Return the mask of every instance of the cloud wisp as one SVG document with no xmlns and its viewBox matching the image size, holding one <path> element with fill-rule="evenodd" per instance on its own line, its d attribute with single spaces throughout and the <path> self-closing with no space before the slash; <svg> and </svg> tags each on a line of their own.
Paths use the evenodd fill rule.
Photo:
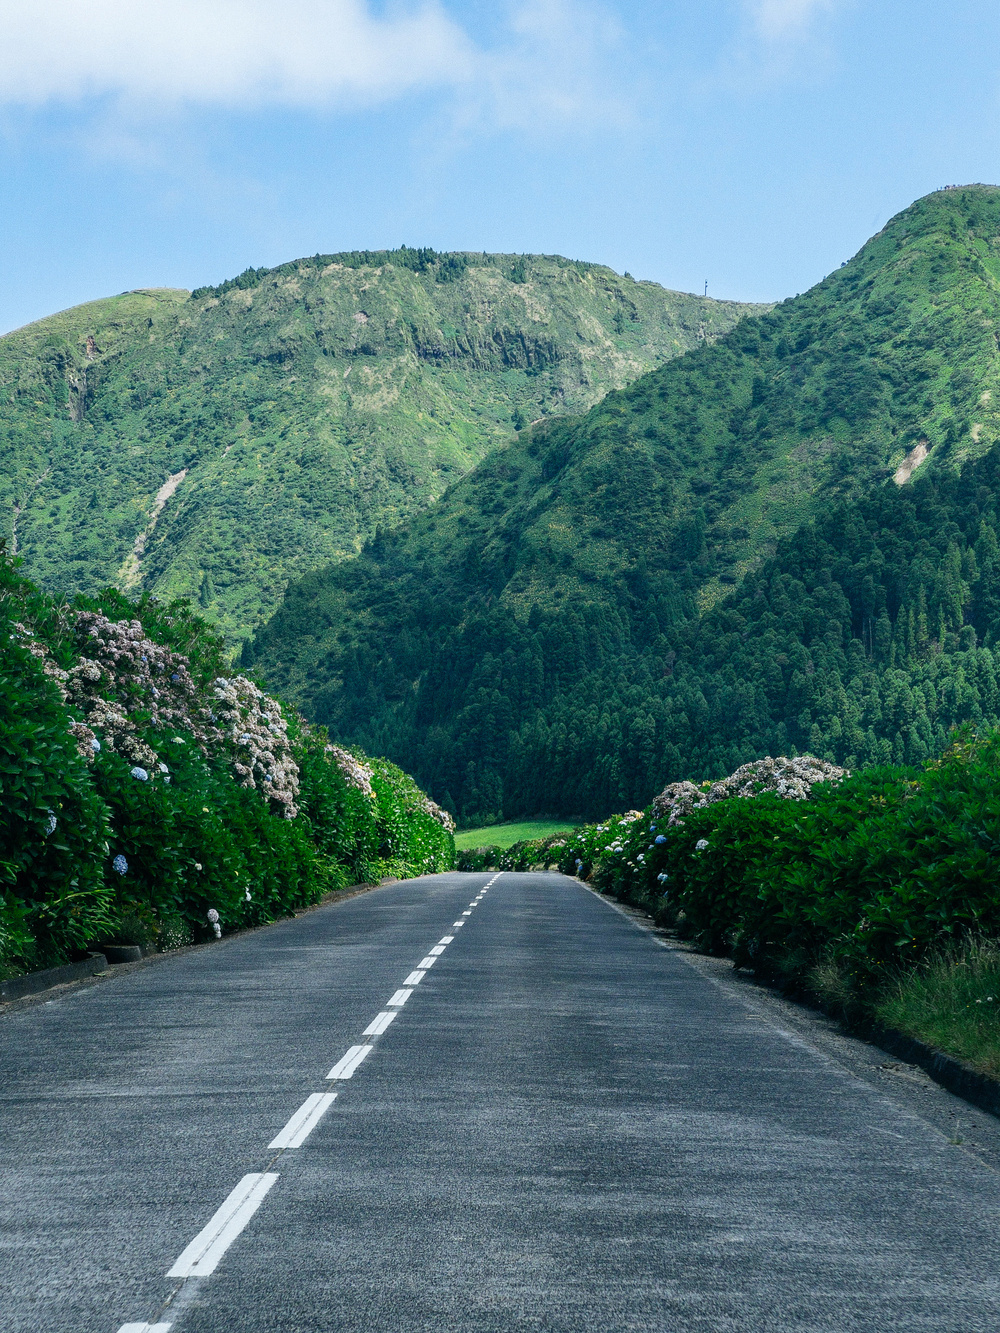
<svg viewBox="0 0 1000 1333">
<path fill-rule="evenodd" d="M 807 31 L 811 22 L 822 14 L 831 11 L 835 6 L 838 0 L 749 0 L 748 7 L 755 25 L 760 35 L 769 40 L 781 40 L 799 36 Z"/>
<path fill-rule="evenodd" d="M 324 107 L 342 101 L 384 99 L 421 87 L 463 83 L 472 76 L 477 56 L 465 33 L 431 0 L 376 18 L 363 0 L 185 0 L 18 0 L 0 0 L 0 103 L 32 105 L 113 95 L 138 103 L 249 106 Z"/>
</svg>

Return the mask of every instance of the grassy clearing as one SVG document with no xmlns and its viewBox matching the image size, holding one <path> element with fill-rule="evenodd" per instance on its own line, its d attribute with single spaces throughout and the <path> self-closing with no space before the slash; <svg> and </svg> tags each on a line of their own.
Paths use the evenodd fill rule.
<svg viewBox="0 0 1000 1333">
<path fill-rule="evenodd" d="M 877 1007 L 876 1014 L 882 1023 L 962 1060 L 986 1075 L 1000 1078 L 1000 941 L 972 940 L 942 952 L 911 973 L 900 978 Z"/>
<path fill-rule="evenodd" d="M 461 831 L 455 835 L 455 845 L 458 850 L 488 846 L 509 847 L 520 841 L 543 838 L 571 831 L 576 825 L 562 821 L 526 821 L 500 824 L 476 829 Z"/>
</svg>

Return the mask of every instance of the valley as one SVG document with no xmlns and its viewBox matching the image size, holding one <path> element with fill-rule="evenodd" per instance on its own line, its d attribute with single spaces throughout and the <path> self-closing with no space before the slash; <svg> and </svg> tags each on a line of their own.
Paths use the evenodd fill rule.
<svg viewBox="0 0 1000 1333">
<path fill-rule="evenodd" d="M 448 490 L 436 506 L 371 543 L 351 565 L 333 566 L 291 585 L 278 612 L 244 650 L 243 660 L 338 735 L 400 758 L 466 822 L 523 817 L 542 810 L 593 815 L 643 804 L 665 780 L 710 777 L 765 753 L 810 749 L 839 763 L 919 762 L 942 744 L 951 725 L 998 719 L 990 644 L 998 631 L 992 608 L 993 558 L 1000 311 L 1000 189 L 970 187 L 927 196 L 890 221 L 851 261 L 808 291 L 605 397 L 585 415 L 537 424 Z"/>
</svg>

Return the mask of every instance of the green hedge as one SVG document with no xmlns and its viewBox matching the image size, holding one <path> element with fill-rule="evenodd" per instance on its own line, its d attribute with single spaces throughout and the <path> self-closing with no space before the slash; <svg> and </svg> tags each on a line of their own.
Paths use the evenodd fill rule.
<svg viewBox="0 0 1000 1333">
<path fill-rule="evenodd" d="M 943 756 L 918 769 L 887 767 L 864 770 L 835 783 L 817 783 L 807 800 L 785 800 L 771 793 L 726 799 L 693 811 L 674 827 L 651 806 L 643 813 L 576 830 L 564 846 L 559 869 L 575 874 L 577 861 L 596 888 L 650 911 L 660 924 L 671 926 L 706 951 L 732 955 L 737 963 L 791 985 L 837 994 L 844 1006 L 865 1005 L 882 984 L 882 978 L 970 936 L 1000 935 L 1000 732 L 961 737 Z"/>
<path fill-rule="evenodd" d="M 327 891 L 361 880 L 401 878 L 450 869 L 455 859 L 450 820 L 393 764 L 333 748 L 325 734 L 239 677 L 243 711 L 225 713 L 225 689 L 235 685 L 225 666 L 222 641 L 183 602 L 164 606 L 146 597 L 135 603 L 114 590 L 69 604 L 44 594 L 19 576 L 15 561 L 0 559 L 0 973 L 8 975 L 64 961 L 104 941 L 170 945 L 212 936 L 207 914 L 214 908 L 225 931 L 258 924 L 316 901 Z M 129 625 L 131 656 L 116 656 Z"/>
</svg>

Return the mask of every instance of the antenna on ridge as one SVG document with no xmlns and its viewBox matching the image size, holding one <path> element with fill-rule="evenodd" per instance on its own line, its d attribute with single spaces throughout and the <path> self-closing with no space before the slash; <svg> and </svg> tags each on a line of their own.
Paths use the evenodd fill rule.
<svg viewBox="0 0 1000 1333">
<path fill-rule="evenodd" d="M 705 283 L 704 293 L 706 297 L 707 296 L 708 286 L 708 282 L 706 278 Z"/>
</svg>

